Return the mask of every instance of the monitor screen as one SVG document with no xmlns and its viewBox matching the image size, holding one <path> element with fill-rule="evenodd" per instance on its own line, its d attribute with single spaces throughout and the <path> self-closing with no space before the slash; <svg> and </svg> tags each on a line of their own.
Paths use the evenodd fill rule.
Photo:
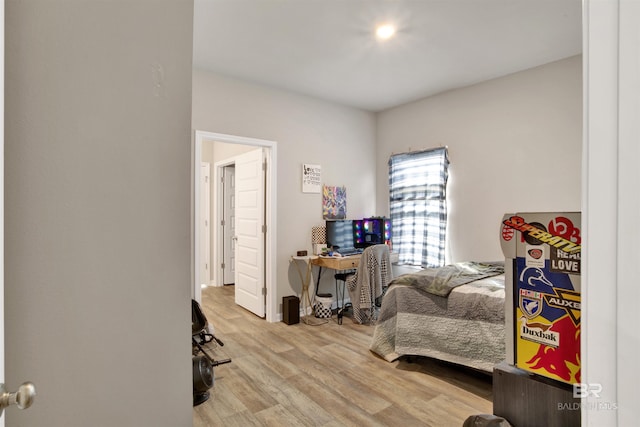
<svg viewBox="0 0 640 427">
<path fill-rule="evenodd" d="M 327 246 L 336 249 L 351 249 L 355 247 L 354 237 L 353 222 L 352 220 L 326 220 L 326 234 Z"/>
</svg>

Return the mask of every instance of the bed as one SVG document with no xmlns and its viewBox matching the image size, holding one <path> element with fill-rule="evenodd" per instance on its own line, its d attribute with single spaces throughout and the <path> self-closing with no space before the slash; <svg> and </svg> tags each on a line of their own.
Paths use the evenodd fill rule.
<svg viewBox="0 0 640 427">
<path fill-rule="evenodd" d="M 494 365 L 505 359 L 504 284 L 504 263 L 462 262 L 435 269 L 427 269 L 397 277 L 390 284 L 383 298 L 371 345 L 370 350 L 390 362 L 404 355 L 426 356 L 487 372 L 492 372 Z"/>
</svg>

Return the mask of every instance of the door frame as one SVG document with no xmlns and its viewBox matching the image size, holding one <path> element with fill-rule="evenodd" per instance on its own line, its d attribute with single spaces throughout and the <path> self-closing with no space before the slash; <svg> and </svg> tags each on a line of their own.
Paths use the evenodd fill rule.
<svg viewBox="0 0 640 427">
<path fill-rule="evenodd" d="M 211 164 L 207 162 L 201 162 L 201 172 L 200 180 L 201 184 L 200 195 L 200 201 L 205 200 L 205 203 L 200 203 L 200 215 L 198 219 L 200 226 L 206 229 L 207 225 L 202 225 L 202 218 L 205 217 L 208 225 L 209 232 L 203 232 L 200 234 L 201 242 L 201 251 L 198 253 L 202 254 L 202 250 L 205 249 L 204 252 L 207 259 L 200 259 L 199 271 L 206 275 L 206 269 L 209 272 L 208 277 L 200 278 L 201 282 L 209 286 L 211 283 L 211 215 L 210 208 L 211 186 Z M 208 181 L 202 182 L 203 174 L 204 174 L 208 177 Z M 210 267 L 203 269 L 203 263 L 208 263 Z"/>
<path fill-rule="evenodd" d="M 229 269 L 235 261 L 235 257 L 228 257 L 228 252 L 235 252 L 235 248 L 233 242 L 230 232 L 231 224 L 227 224 L 228 213 L 231 209 L 227 204 L 229 196 L 228 191 L 229 179 L 227 179 L 232 169 L 234 170 L 233 174 L 235 177 L 235 157 L 214 163 L 214 175 L 217 189 L 214 202 L 216 208 L 213 214 L 213 220 L 214 228 L 212 229 L 214 238 L 213 241 L 217 243 L 213 253 L 213 265 L 216 269 L 212 271 L 212 281 L 215 286 L 222 286 L 230 282 L 228 280 L 232 273 L 234 277 L 233 281 L 235 284 L 235 267 L 232 272 Z"/>
<path fill-rule="evenodd" d="M 199 196 L 200 192 L 200 167 L 194 167 L 202 162 L 202 145 L 204 140 L 210 140 L 233 144 L 247 145 L 265 148 L 265 156 L 267 164 L 266 179 L 265 221 L 266 225 L 265 252 L 266 321 L 271 322 L 277 322 L 277 303 L 275 258 L 277 254 L 277 229 L 276 225 L 277 187 L 277 142 L 268 140 L 197 130 L 195 130 L 193 149 L 192 209 L 194 213 L 199 212 L 200 206 Z M 200 225 L 193 214 L 192 219 L 192 282 L 193 286 L 192 297 L 201 303 L 201 295 L 199 265 L 200 259 L 199 249 L 200 241 Z"/>
<path fill-rule="evenodd" d="M 224 246 L 223 235 L 223 228 L 221 222 L 223 218 L 223 205 L 224 203 L 222 195 L 224 185 L 222 182 L 224 168 L 235 164 L 235 157 L 234 157 L 217 162 L 214 163 L 214 171 L 213 173 L 216 187 L 215 204 L 212 221 L 214 225 L 213 230 L 214 249 L 212 259 L 212 264 L 214 268 L 212 271 L 212 277 L 214 282 L 214 286 L 219 287 L 224 286 L 224 278 L 221 264 L 225 259 L 219 255 L 224 253 Z"/>
</svg>

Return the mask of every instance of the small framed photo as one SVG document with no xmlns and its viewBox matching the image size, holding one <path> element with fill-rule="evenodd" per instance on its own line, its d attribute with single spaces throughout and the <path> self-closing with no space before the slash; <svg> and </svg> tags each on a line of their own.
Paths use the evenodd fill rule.
<svg viewBox="0 0 640 427">
<path fill-rule="evenodd" d="M 302 175 L 302 193 L 321 193 L 321 166 L 312 164 L 303 164 Z"/>
</svg>

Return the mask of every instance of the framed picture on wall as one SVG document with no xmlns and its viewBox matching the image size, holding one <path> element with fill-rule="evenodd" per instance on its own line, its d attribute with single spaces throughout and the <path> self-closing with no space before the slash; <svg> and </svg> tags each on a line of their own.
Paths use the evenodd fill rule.
<svg viewBox="0 0 640 427">
<path fill-rule="evenodd" d="M 329 186 L 325 185 L 323 188 L 323 219 L 346 219 L 346 187 L 342 186 Z"/>
<path fill-rule="evenodd" d="M 321 166 L 312 164 L 303 164 L 302 177 L 302 193 L 320 193 L 321 189 Z"/>
</svg>

